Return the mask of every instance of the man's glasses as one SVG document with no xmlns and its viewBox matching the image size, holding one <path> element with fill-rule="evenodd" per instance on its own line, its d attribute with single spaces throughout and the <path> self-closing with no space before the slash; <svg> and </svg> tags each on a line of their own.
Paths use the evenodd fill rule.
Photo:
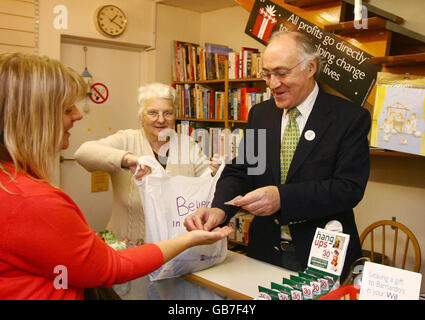
<svg viewBox="0 0 425 320">
<path fill-rule="evenodd" d="M 163 118 L 167 120 L 173 120 L 175 115 L 173 111 L 158 112 L 158 111 L 151 110 L 146 112 L 146 116 L 151 120 L 155 120 L 159 119 L 159 117 L 161 114 Z"/>
<path fill-rule="evenodd" d="M 262 71 L 260 74 L 261 77 L 266 81 L 270 81 L 272 75 L 273 75 L 280 81 L 284 80 L 291 72 L 294 69 L 304 61 L 306 59 L 304 59 L 302 60 L 294 66 L 288 69 L 283 70 L 279 69 L 275 71 Z"/>
</svg>

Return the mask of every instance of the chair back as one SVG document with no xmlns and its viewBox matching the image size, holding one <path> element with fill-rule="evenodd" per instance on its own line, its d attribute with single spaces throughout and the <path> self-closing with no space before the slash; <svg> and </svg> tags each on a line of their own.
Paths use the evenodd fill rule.
<svg viewBox="0 0 425 320">
<path fill-rule="evenodd" d="M 370 257 L 371 261 L 383 264 L 387 264 L 385 262 L 386 253 L 391 254 L 391 253 L 386 251 L 386 242 L 391 240 L 389 235 L 394 228 L 394 234 L 392 248 L 392 263 L 391 266 L 400 268 L 400 265 L 396 266 L 399 230 L 406 235 L 402 253 L 401 269 L 405 269 L 406 265 L 407 255 L 410 243 L 412 244 L 414 251 L 414 261 L 413 272 L 419 272 L 421 261 L 421 251 L 417 240 L 413 233 L 405 226 L 398 222 L 390 220 L 381 220 L 370 225 L 364 230 L 360 236 L 360 241 L 362 248 L 367 237 L 370 236 Z M 379 232 L 380 227 L 382 231 L 381 241 L 382 245 L 381 255 L 382 257 L 381 261 L 374 261 L 375 251 L 376 248 L 375 243 L 375 231 Z"/>
</svg>

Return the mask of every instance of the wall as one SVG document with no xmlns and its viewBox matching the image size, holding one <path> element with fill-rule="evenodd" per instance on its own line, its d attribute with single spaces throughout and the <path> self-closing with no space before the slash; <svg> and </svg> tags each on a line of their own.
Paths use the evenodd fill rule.
<svg viewBox="0 0 425 320">
<path fill-rule="evenodd" d="M 155 80 L 164 83 L 171 84 L 172 59 L 173 55 L 172 41 L 175 40 L 190 42 L 195 43 L 200 43 L 200 34 L 201 14 L 188 10 L 161 4 L 158 4 L 157 17 L 157 41 L 156 45 L 157 49 L 153 53 L 155 56 L 155 67 L 153 71 Z"/>
<path fill-rule="evenodd" d="M 243 47 L 252 47 L 257 48 L 261 51 L 263 51 L 264 47 L 263 45 L 246 34 L 245 33 L 245 27 L 249 17 L 249 12 L 239 6 L 235 6 L 202 14 L 201 25 L 200 32 L 201 30 L 201 37 L 202 43 L 207 42 L 226 45 L 238 52 Z"/>
<path fill-rule="evenodd" d="M 152 45 L 152 1 L 148 0 L 141 0 L 137 1 L 131 0 L 112 0 L 108 1 L 100 0 L 92 0 L 88 1 L 82 0 L 39 0 L 40 22 L 39 52 L 54 58 L 60 58 L 60 34 L 90 38 L 100 40 L 107 40 L 112 43 L 117 42 L 148 46 Z M 94 22 L 94 15 L 98 7 L 107 4 L 111 4 L 119 6 L 126 13 L 128 20 L 128 25 L 126 31 L 118 38 L 111 39 L 100 34 L 96 29 Z M 68 28 L 57 30 L 54 26 L 53 22 L 56 15 L 53 11 L 57 5 L 62 5 L 66 6 L 68 14 Z"/>
<path fill-rule="evenodd" d="M 36 39 L 35 34 L 36 27 L 35 18 L 35 5 L 34 0 L 29 0 L 25 2 L 14 0 L 2 0 L 0 4 L 0 52 L 16 51 L 28 53 L 35 53 L 35 43 Z"/>
</svg>

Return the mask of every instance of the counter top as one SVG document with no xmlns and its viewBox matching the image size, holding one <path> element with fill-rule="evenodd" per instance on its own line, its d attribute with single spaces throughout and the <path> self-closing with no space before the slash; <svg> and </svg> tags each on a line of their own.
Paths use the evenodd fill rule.
<svg viewBox="0 0 425 320">
<path fill-rule="evenodd" d="M 221 300 L 225 299 L 244 300 L 248 300 L 255 299 L 258 295 L 258 285 L 270 288 L 271 282 L 282 283 L 282 278 L 285 277 L 289 278 L 290 274 L 296 274 L 295 272 L 260 261 L 232 251 L 228 250 L 226 258 L 222 263 L 207 269 L 180 277 L 155 281 L 149 281 L 148 275 L 120 285 L 113 285 L 114 290 L 125 300 Z"/>
<path fill-rule="evenodd" d="M 228 250 L 227 256 L 223 262 L 213 267 L 191 274 L 185 275 L 184 278 L 190 281 L 200 285 L 228 298 L 232 299 L 243 300 L 255 299 L 258 295 L 258 286 L 260 285 L 270 289 L 271 282 L 281 283 L 284 277 L 289 278 L 291 274 L 297 275 L 292 271 L 264 262 L 260 261 L 232 251 Z"/>
</svg>

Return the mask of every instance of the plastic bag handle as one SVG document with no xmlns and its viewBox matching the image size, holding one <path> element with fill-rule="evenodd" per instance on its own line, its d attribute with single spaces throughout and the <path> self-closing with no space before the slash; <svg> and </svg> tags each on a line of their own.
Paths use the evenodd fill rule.
<svg viewBox="0 0 425 320">
<path fill-rule="evenodd" d="M 137 161 L 137 166 L 141 165 L 145 165 L 150 167 L 151 169 L 151 175 L 162 177 L 166 176 L 166 171 L 156 159 L 154 156 L 150 155 L 146 155 L 144 156 L 140 156 Z"/>
</svg>

